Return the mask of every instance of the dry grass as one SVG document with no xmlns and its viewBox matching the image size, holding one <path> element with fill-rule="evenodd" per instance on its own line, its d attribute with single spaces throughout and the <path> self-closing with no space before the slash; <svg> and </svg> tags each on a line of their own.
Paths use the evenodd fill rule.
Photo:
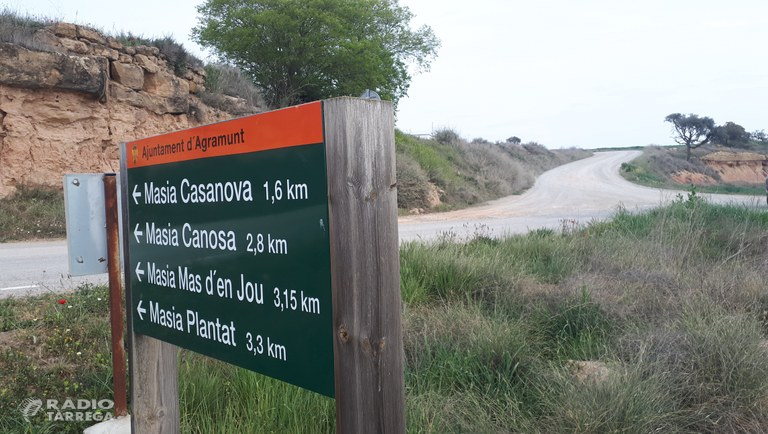
<svg viewBox="0 0 768 434">
<path fill-rule="evenodd" d="M 32 50 L 43 51 L 47 51 L 51 49 L 48 45 L 39 39 L 38 31 L 53 23 L 53 21 L 44 17 L 22 14 L 5 7 L 6 8 L 0 9 L 0 42 L 5 42 L 15 44 Z"/>
<path fill-rule="evenodd" d="M 514 432 L 537 433 L 673 432 L 684 433 L 764 432 L 768 422 L 768 307 L 764 276 L 768 271 L 768 214 L 754 210 L 708 205 L 692 194 L 668 207 L 639 215 L 620 212 L 613 221 L 555 232 L 549 229 L 496 241 L 481 234 L 463 241 L 449 234 L 432 244 L 409 243 L 401 247 L 407 431 L 419 433 L 472 432 Z M 0 389 L 0 432 L 75 432 L 79 425 L 26 424 L 14 407 L 29 395 L 67 396 L 77 384 L 77 396 L 108 397 L 104 289 L 85 289 L 67 297 L 73 308 L 63 308 L 52 295 L 28 300 L 0 300 L 0 341 L 9 344 L 0 355 L 0 373 L 6 381 Z M 269 378 L 193 354 L 183 353 L 181 360 L 182 431 L 200 433 L 261 432 L 334 432 L 333 401 Z M 574 360 L 599 362 L 606 369 L 600 377 L 578 378 L 573 375 Z M 85 351 L 93 351 L 93 358 L 78 359 Z"/>
<path fill-rule="evenodd" d="M 423 199 L 422 192 L 414 190 L 415 184 L 409 180 L 419 179 L 425 174 L 427 179 L 444 192 L 441 198 L 443 205 L 439 210 L 454 209 L 521 192 L 532 186 L 536 176 L 545 171 L 565 163 L 589 156 L 589 152 L 578 150 L 565 150 L 551 151 L 538 144 L 514 145 L 489 143 L 479 140 L 468 143 L 450 129 L 435 131 L 434 140 L 421 139 L 398 132 L 396 134 L 397 158 L 405 162 L 398 165 L 397 178 L 409 181 L 404 183 L 399 182 L 399 207 L 405 209 L 422 208 Z"/>
<path fill-rule="evenodd" d="M 205 91 L 200 96 L 203 101 L 210 106 L 238 115 L 251 113 L 246 109 L 250 107 L 266 107 L 263 97 L 251 80 L 241 71 L 234 67 L 215 64 L 209 64 L 205 66 L 206 74 Z M 243 107 L 234 102 L 232 97 L 243 99 L 246 105 Z"/>
<path fill-rule="evenodd" d="M 421 408 L 408 410 L 431 429 L 416 429 L 425 432 L 454 432 L 476 427 L 481 432 L 689 432 L 693 433 L 762 432 L 768 421 L 768 320 L 768 297 L 764 290 L 768 264 L 768 215 L 753 210 L 708 205 L 692 194 L 669 207 L 637 216 L 621 211 L 614 221 L 557 233 L 546 230 L 498 241 L 482 238 L 457 244 L 445 240 L 431 245 L 410 244 L 403 247 L 401 257 L 403 296 L 408 302 L 405 318 L 406 348 L 412 378 L 423 378 L 458 369 L 465 383 L 484 376 L 488 366 L 500 366 L 504 381 L 492 380 L 467 387 L 428 388 L 416 379 L 412 387 Z M 570 375 L 570 360 L 598 360 L 611 370 L 604 380 L 585 382 Z M 497 354 L 497 359 L 465 359 L 463 353 L 469 347 L 473 354 Z M 496 360 L 514 360 L 515 372 L 507 372 Z M 452 413 L 460 405 L 467 405 L 472 414 Z"/>
</svg>

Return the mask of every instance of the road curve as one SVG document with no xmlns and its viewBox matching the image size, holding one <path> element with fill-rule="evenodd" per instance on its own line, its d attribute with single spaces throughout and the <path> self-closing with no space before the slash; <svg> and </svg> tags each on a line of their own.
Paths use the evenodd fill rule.
<svg viewBox="0 0 768 434">
<path fill-rule="evenodd" d="M 542 174 L 531 189 L 519 196 L 510 196 L 466 209 L 451 212 L 402 217 L 399 220 L 400 241 L 431 240 L 443 233 L 454 233 L 461 239 L 477 233 L 497 237 L 542 228 L 560 229 L 563 224 L 585 223 L 610 217 L 620 205 L 630 211 L 639 211 L 658 206 L 675 198 L 679 192 L 641 187 L 624 180 L 619 174 L 620 165 L 638 156 L 640 151 L 598 152 L 592 157 L 564 165 Z M 107 281 L 106 275 L 89 276 L 85 278 L 73 278 L 68 275 L 66 240 L 0 244 L 0 298 L 49 291 L 59 292 L 69 290 L 85 282 L 103 283 Z M 752 206 L 763 206 L 763 197 L 716 195 L 702 195 L 717 203 L 740 203 Z"/>
<path fill-rule="evenodd" d="M 548 171 L 538 177 L 533 187 L 522 195 L 506 197 L 466 209 L 443 213 L 401 217 L 399 221 L 400 241 L 432 240 L 442 233 L 453 233 L 461 239 L 478 233 L 496 237 L 527 232 L 534 229 L 543 228 L 559 229 L 565 224 L 584 223 L 608 218 L 621 207 L 633 212 L 640 211 L 662 205 L 687 192 L 655 189 L 639 186 L 620 177 L 619 170 L 622 163 L 630 161 L 640 155 L 641 151 L 612 151 L 595 153 L 592 157 L 570 163 Z M 753 196 L 702 194 L 706 199 L 716 203 L 737 203 L 755 206 L 762 203 L 762 198 Z"/>
</svg>

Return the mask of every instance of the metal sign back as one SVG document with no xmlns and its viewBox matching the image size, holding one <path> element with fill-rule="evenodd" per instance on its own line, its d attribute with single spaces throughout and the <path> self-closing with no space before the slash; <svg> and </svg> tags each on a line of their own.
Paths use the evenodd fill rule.
<svg viewBox="0 0 768 434">
<path fill-rule="evenodd" d="M 65 210 L 68 253 L 69 273 L 73 276 L 80 276 L 107 273 L 107 265 L 106 219 L 105 215 L 103 173 L 69 174 L 64 176 Z"/>
</svg>

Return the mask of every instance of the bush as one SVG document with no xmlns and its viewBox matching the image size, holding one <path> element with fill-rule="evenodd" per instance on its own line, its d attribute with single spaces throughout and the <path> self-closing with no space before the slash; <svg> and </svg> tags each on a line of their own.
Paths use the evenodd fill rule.
<svg viewBox="0 0 768 434">
<path fill-rule="evenodd" d="M 189 67 L 194 67 L 198 68 L 203 66 L 203 61 L 199 59 L 190 53 L 179 43 L 172 36 L 167 36 L 160 38 L 148 38 L 128 32 L 129 33 L 122 32 L 115 36 L 123 45 L 130 46 L 138 46 L 143 45 L 156 47 L 159 49 L 161 57 L 165 58 L 168 64 L 177 76 L 183 77 Z"/>
<path fill-rule="evenodd" d="M 258 108 L 266 106 L 260 92 L 250 79 L 237 68 L 220 64 L 209 64 L 204 67 L 206 72 L 205 91 L 199 97 L 208 105 L 236 115 L 241 114 L 252 113 L 253 108 Z M 244 106 L 232 98 L 238 98 L 245 102 Z"/>
<path fill-rule="evenodd" d="M 444 128 L 434 131 L 432 134 L 433 139 L 439 143 L 444 144 L 457 144 L 461 139 L 459 135 L 456 131 L 449 128 Z"/>
<path fill-rule="evenodd" d="M 169 36 L 158 39 L 154 39 L 150 41 L 149 45 L 158 47 L 162 56 L 163 55 L 177 76 L 183 76 L 189 67 L 203 67 L 203 62 L 191 54 L 179 43 Z"/>
<path fill-rule="evenodd" d="M 429 208 L 429 203 L 428 197 L 429 193 L 429 181 L 427 175 L 423 169 L 408 155 L 400 153 L 396 159 L 397 195 L 398 208 L 404 209 L 423 208 Z"/>
</svg>

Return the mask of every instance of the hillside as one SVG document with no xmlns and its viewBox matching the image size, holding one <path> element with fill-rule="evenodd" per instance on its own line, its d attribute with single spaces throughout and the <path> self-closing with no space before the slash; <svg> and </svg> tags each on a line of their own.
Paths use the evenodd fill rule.
<svg viewBox="0 0 768 434">
<path fill-rule="evenodd" d="M 212 94 L 205 88 L 216 84 L 211 78 L 220 78 L 227 68 L 203 67 L 202 62 L 187 55 L 179 45 L 168 39 L 154 41 L 155 45 L 146 45 L 149 41 L 124 35 L 119 39 L 86 27 L 67 23 L 45 24 L 0 11 L 0 197 L 4 197 L 24 185 L 41 185 L 60 188 L 63 173 L 94 172 L 116 172 L 119 166 L 118 151 L 119 143 L 231 118 L 235 116 L 263 111 L 266 107 L 238 97 Z"/>
<path fill-rule="evenodd" d="M 764 182 L 768 174 L 768 152 L 758 150 L 749 152 L 721 146 L 706 145 L 694 150 L 690 161 L 685 160 L 685 148 L 650 146 L 645 148 L 642 155 L 633 161 L 622 166 L 622 175 L 630 181 L 653 187 L 677 189 L 693 186 L 700 191 L 725 193 L 764 194 Z"/>
<path fill-rule="evenodd" d="M 437 131 L 433 139 L 423 139 L 397 132 L 396 137 L 398 192 L 398 208 L 413 214 L 434 211 L 444 211 L 458 208 L 521 192 L 531 187 L 538 175 L 551 168 L 588 156 L 590 152 L 576 149 L 560 150 L 550 150 L 537 143 L 518 144 L 475 142 L 469 143 L 450 130 Z"/>
</svg>

